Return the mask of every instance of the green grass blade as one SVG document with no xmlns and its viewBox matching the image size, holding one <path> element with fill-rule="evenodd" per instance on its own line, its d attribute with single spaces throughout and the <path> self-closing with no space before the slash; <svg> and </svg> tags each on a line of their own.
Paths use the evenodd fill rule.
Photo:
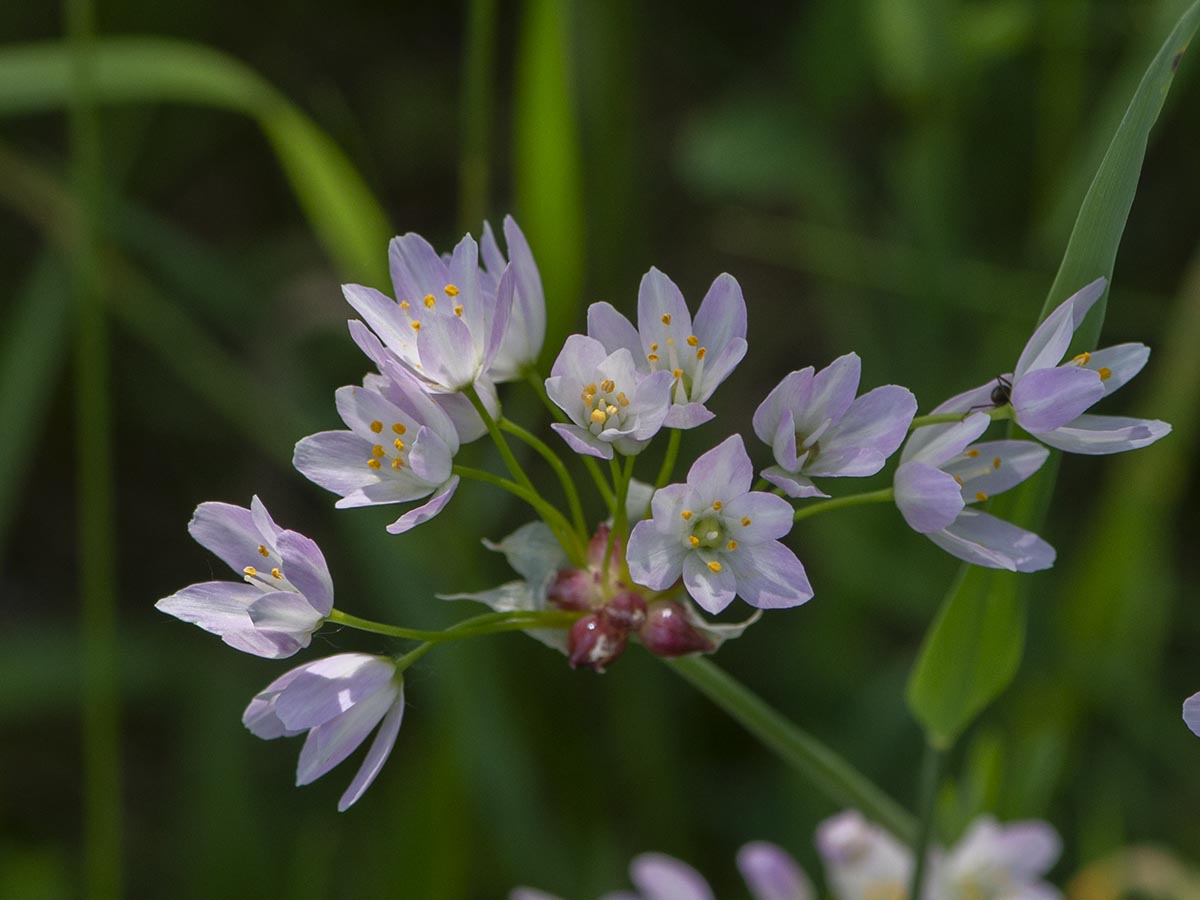
<svg viewBox="0 0 1200 900">
<path fill-rule="evenodd" d="M 1029 579 L 1009 573 L 965 567 L 964 574 L 948 595 L 923 644 L 907 690 L 908 703 L 932 741 L 944 745 L 952 742 L 967 724 L 1011 682 L 1019 665 L 1024 637 L 1024 608 L 1020 589 Z M 1042 311 L 1042 317 L 1073 292 L 1100 275 L 1111 276 L 1120 240 L 1132 205 L 1151 128 L 1158 117 L 1183 52 L 1200 23 L 1200 1 L 1185 11 L 1147 69 L 1086 195 L 1053 286 Z M 1051 463 L 1022 489 L 999 498 L 994 507 L 999 516 L 1036 529 L 1048 504 L 1056 467 Z M 1080 330 L 1079 340 L 1093 347 L 1103 321 L 1104 303 L 1101 299 Z"/>
</svg>

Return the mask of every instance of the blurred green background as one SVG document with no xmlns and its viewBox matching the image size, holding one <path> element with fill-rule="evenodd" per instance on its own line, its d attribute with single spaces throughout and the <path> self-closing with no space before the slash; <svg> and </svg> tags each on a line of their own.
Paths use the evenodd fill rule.
<svg viewBox="0 0 1200 900">
<path fill-rule="evenodd" d="M 1141 74 L 1185 4 L 1168 0 L 831 0 L 747 6 L 614 0 L 257 6 L 105 0 L 96 7 L 0 4 L 0 621 L 0 897 L 496 898 L 524 882 L 582 899 L 622 884 L 628 858 L 654 848 L 703 865 L 721 897 L 740 897 L 732 853 L 749 838 L 777 840 L 815 870 L 811 831 L 834 807 L 655 660 L 635 648 L 605 676 L 569 671 L 561 658 L 520 634 L 440 648 L 411 673 L 402 737 L 377 784 L 349 814 L 333 811 L 352 763 L 302 791 L 291 787 L 298 742 L 257 742 L 239 724 L 245 702 L 287 666 L 246 656 L 153 610 L 154 601 L 189 583 L 222 576 L 219 562 L 189 540 L 185 524 L 198 501 L 264 499 L 280 522 L 318 539 L 330 561 L 342 609 L 415 627 L 436 627 L 466 613 L 432 595 L 485 588 L 511 575 L 477 543 L 529 519 L 525 510 L 469 484 L 445 516 L 401 539 L 383 532 L 392 510 L 342 511 L 289 467 L 291 444 L 309 431 L 338 426 L 331 393 L 366 370 L 345 331 L 342 280 L 385 285 L 387 238 L 414 229 L 441 247 L 512 210 L 528 235 L 548 290 L 552 336 L 582 329 L 585 303 L 603 299 L 632 314 L 640 273 L 659 265 L 695 304 L 721 270 L 739 277 L 750 309 L 750 355 L 714 398 L 718 421 L 686 435 L 684 453 L 699 453 L 748 421 L 761 396 L 787 371 L 857 350 L 867 385 L 905 383 L 927 408 L 1009 366 L 1040 310 L 1086 187 Z M 1112 288 L 1104 342 L 1143 340 L 1156 349 L 1148 371 L 1103 410 L 1171 419 L 1174 435 L 1125 459 L 1068 459 L 1044 535 L 1059 548 L 1060 566 L 1032 579 L 1026 656 L 1016 683 L 959 742 L 939 804 L 939 832 L 949 841 L 976 812 L 1051 818 L 1067 841 L 1057 881 L 1131 843 L 1153 843 L 1200 863 L 1200 744 L 1179 721 L 1180 701 L 1200 688 L 1195 415 L 1200 387 L 1198 74 L 1186 58 L 1151 143 Z M 818 592 L 811 605 L 775 615 L 720 652 L 722 664 L 908 804 L 914 799 L 922 736 L 902 701 L 907 672 L 956 566 L 888 509 L 864 508 L 806 522 L 793 539 Z M 325 631 L 306 655 L 381 646 L 365 634 Z M 504 396 L 510 418 L 542 421 L 530 391 L 513 385 Z M 95 29 L 99 40 L 74 71 L 63 33 Z M 496 465 L 482 444 L 464 452 L 467 464 Z"/>
</svg>

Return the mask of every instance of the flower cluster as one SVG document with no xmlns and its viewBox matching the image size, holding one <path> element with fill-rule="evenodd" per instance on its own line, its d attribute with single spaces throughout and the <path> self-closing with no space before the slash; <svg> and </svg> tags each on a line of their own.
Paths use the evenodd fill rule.
<svg viewBox="0 0 1200 900">
<path fill-rule="evenodd" d="M 747 306 L 736 278 L 717 275 L 693 316 L 679 287 L 661 270 L 650 268 L 638 289 L 636 324 L 605 302 L 590 306 L 586 333 L 566 337 L 546 379 L 537 372 L 546 334 L 546 303 L 534 255 L 513 218 L 503 222 L 507 258 L 486 222 L 479 242 L 467 234 L 444 256 L 416 233 L 396 237 L 388 249 L 393 296 L 370 287 L 346 284 L 343 294 L 358 317 L 349 321 L 349 334 L 372 368 L 359 383 L 335 390 L 335 407 L 344 427 L 303 437 L 295 446 L 294 465 L 302 475 L 338 497 L 337 508 L 413 503 L 386 530 L 401 535 L 446 510 L 465 479 L 508 491 L 539 516 L 490 548 L 502 552 L 520 578 L 487 591 L 447 595 L 484 604 L 489 611 L 436 633 L 372 622 L 333 608 L 333 585 L 324 558 L 312 540 L 277 525 L 256 496 L 249 508 L 203 502 L 190 523 L 192 536 L 231 567 L 241 580 L 197 583 L 159 601 L 157 608 L 215 634 L 237 649 L 270 659 L 295 655 L 327 622 L 418 643 L 395 657 L 345 653 L 301 665 L 272 682 L 246 709 L 244 724 L 261 738 L 307 734 L 296 778 L 303 785 L 325 773 L 378 732 L 339 808 L 351 806 L 374 779 L 396 740 L 403 710 L 403 672 L 438 643 L 519 629 L 564 653 L 570 666 L 603 671 L 633 644 L 662 657 L 712 652 L 768 611 L 801 606 L 815 594 L 790 535 L 797 520 L 862 502 L 893 502 L 904 522 L 952 555 L 976 565 L 1026 572 L 1048 568 L 1056 555 L 1043 538 L 980 509 L 990 498 L 1023 483 L 1045 463 L 1051 448 L 1096 455 L 1143 447 L 1169 433 L 1164 422 L 1091 415 L 1091 406 L 1138 374 L 1150 352 L 1141 344 L 1123 344 L 1064 358 L 1079 325 L 1107 286 L 1100 278 L 1066 300 L 1035 330 L 1012 370 L 917 417 L 918 401 L 906 387 L 885 384 L 860 393 L 861 361 L 855 353 L 788 373 L 753 412 L 754 447 L 736 433 L 709 438 L 681 481 L 672 481 L 683 432 L 700 429 L 716 417 L 707 404 L 747 354 Z M 498 385 L 519 380 L 532 384 L 556 420 L 543 438 L 504 417 Z M 567 504 L 561 509 L 526 470 L 508 440 L 524 444 L 551 465 Z M 508 475 L 460 465 L 460 449 L 487 434 L 495 443 Z M 831 480 L 877 476 L 899 452 L 889 488 L 830 498 Z M 590 522 L 569 465 L 581 465 L 597 486 L 604 511 Z M 633 478 L 638 459 L 660 435 L 666 444 L 654 485 Z M 994 420 L 1010 418 L 1033 438 L 983 439 Z M 739 597 L 755 611 L 745 622 L 712 621 Z M 634 881 L 654 885 L 662 860 L 642 861 Z M 768 872 L 769 851 L 749 853 L 749 871 Z"/>
<path fill-rule="evenodd" d="M 1042 879 L 1059 857 L 1062 843 L 1053 828 L 1044 822 L 1028 821 L 1002 825 L 987 815 L 976 820 L 951 849 L 931 848 L 927 858 L 922 900 L 1058 900 L 1060 892 Z M 831 894 L 841 900 L 908 900 L 914 865 L 913 852 L 889 833 L 865 819 L 858 811 L 848 810 L 820 823 L 814 840 Z M 758 841 L 744 845 L 737 855 L 736 864 L 754 900 L 814 900 L 818 895 L 806 873 L 786 851 L 771 843 Z M 679 860 L 656 852 L 635 857 L 628 872 L 637 892 L 605 894 L 611 900 L 714 900 L 715 894 L 701 873 Z M 558 900 L 552 895 L 525 887 L 513 889 L 508 900 Z"/>
</svg>

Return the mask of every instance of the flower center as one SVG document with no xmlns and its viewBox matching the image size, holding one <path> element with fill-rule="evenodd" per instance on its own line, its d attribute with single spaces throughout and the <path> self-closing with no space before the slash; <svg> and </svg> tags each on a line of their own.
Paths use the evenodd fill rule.
<svg viewBox="0 0 1200 900">
<path fill-rule="evenodd" d="M 672 403 L 688 403 L 693 391 L 700 384 L 704 368 L 704 361 L 708 352 L 706 347 L 699 346 L 699 339 L 693 334 L 689 334 L 683 342 L 684 346 L 677 346 L 676 334 L 682 332 L 678 325 L 672 326 L 672 316 L 665 314 L 661 316 L 663 331 L 661 341 L 650 343 L 651 352 L 646 356 L 652 372 L 667 367 L 673 373 L 675 380 L 672 390 Z"/>
<path fill-rule="evenodd" d="M 585 386 L 581 396 L 583 411 L 583 420 L 592 435 L 598 435 L 607 428 L 619 428 L 623 425 L 629 401 L 625 393 L 617 390 L 613 380 L 607 379 L 598 384 L 592 382 Z"/>
<path fill-rule="evenodd" d="M 382 421 L 376 420 L 369 425 L 371 431 L 379 441 L 371 447 L 371 456 L 365 464 L 373 470 L 380 471 L 386 466 L 398 472 L 406 468 L 408 447 L 402 437 L 407 433 L 407 426 L 400 422 L 392 423 L 388 430 Z"/>
<path fill-rule="evenodd" d="M 720 519 L 714 516 L 709 516 L 701 519 L 693 526 L 687 540 L 690 547 L 694 549 L 720 550 L 727 549 L 728 542 L 725 529 Z"/>
</svg>

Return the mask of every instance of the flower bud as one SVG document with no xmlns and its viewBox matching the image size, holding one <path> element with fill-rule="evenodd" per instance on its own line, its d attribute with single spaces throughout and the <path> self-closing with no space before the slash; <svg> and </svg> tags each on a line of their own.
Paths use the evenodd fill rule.
<svg viewBox="0 0 1200 900">
<path fill-rule="evenodd" d="M 646 618 L 646 605 L 641 595 L 634 591 L 624 591 L 614 596 L 604 608 L 603 613 L 607 619 L 615 625 L 628 631 L 640 629 Z"/>
<path fill-rule="evenodd" d="M 573 668 L 584 666 L 600 672 L 623 653 L 627 639 L 627 630 L 609 621 L 605 615 L 593 613 L 582 617 L 573 624 L 568 637 L 568 663 Z"/>
<path fill-rule="evenodd" d="M 604 559 L 611 531 L 610 526 L 606 523 L 600 523 L 588 544 L 588 562 L 591 567 L 597 570 L 603 569 Z M 620 534 L 613 539 L 613 547 L 609 562 L 610 568 L 619 569 L 623 555 L 623 544 Z"/>
<path fill-rule="evenodd" d="M 558 571 L 547 589 L 547 601 L 560 609 L 584 611 L 590 610 L 592 598 L 595 594 L 595 577 L 590 571 L 580 569 L 566 568 Z"/>
<path fill-rule="evenodd" d="M 663 657 L 674 657 L 696 652 L 708 652 L 714 649 L 715 644 L 690 622 L 684 609 L 678 602 L 671 600 L 660 600 L 650 604 L 647 610 L 645 621 L 638 632 L 642 642 L 650 652 Z"/>
</svg>

